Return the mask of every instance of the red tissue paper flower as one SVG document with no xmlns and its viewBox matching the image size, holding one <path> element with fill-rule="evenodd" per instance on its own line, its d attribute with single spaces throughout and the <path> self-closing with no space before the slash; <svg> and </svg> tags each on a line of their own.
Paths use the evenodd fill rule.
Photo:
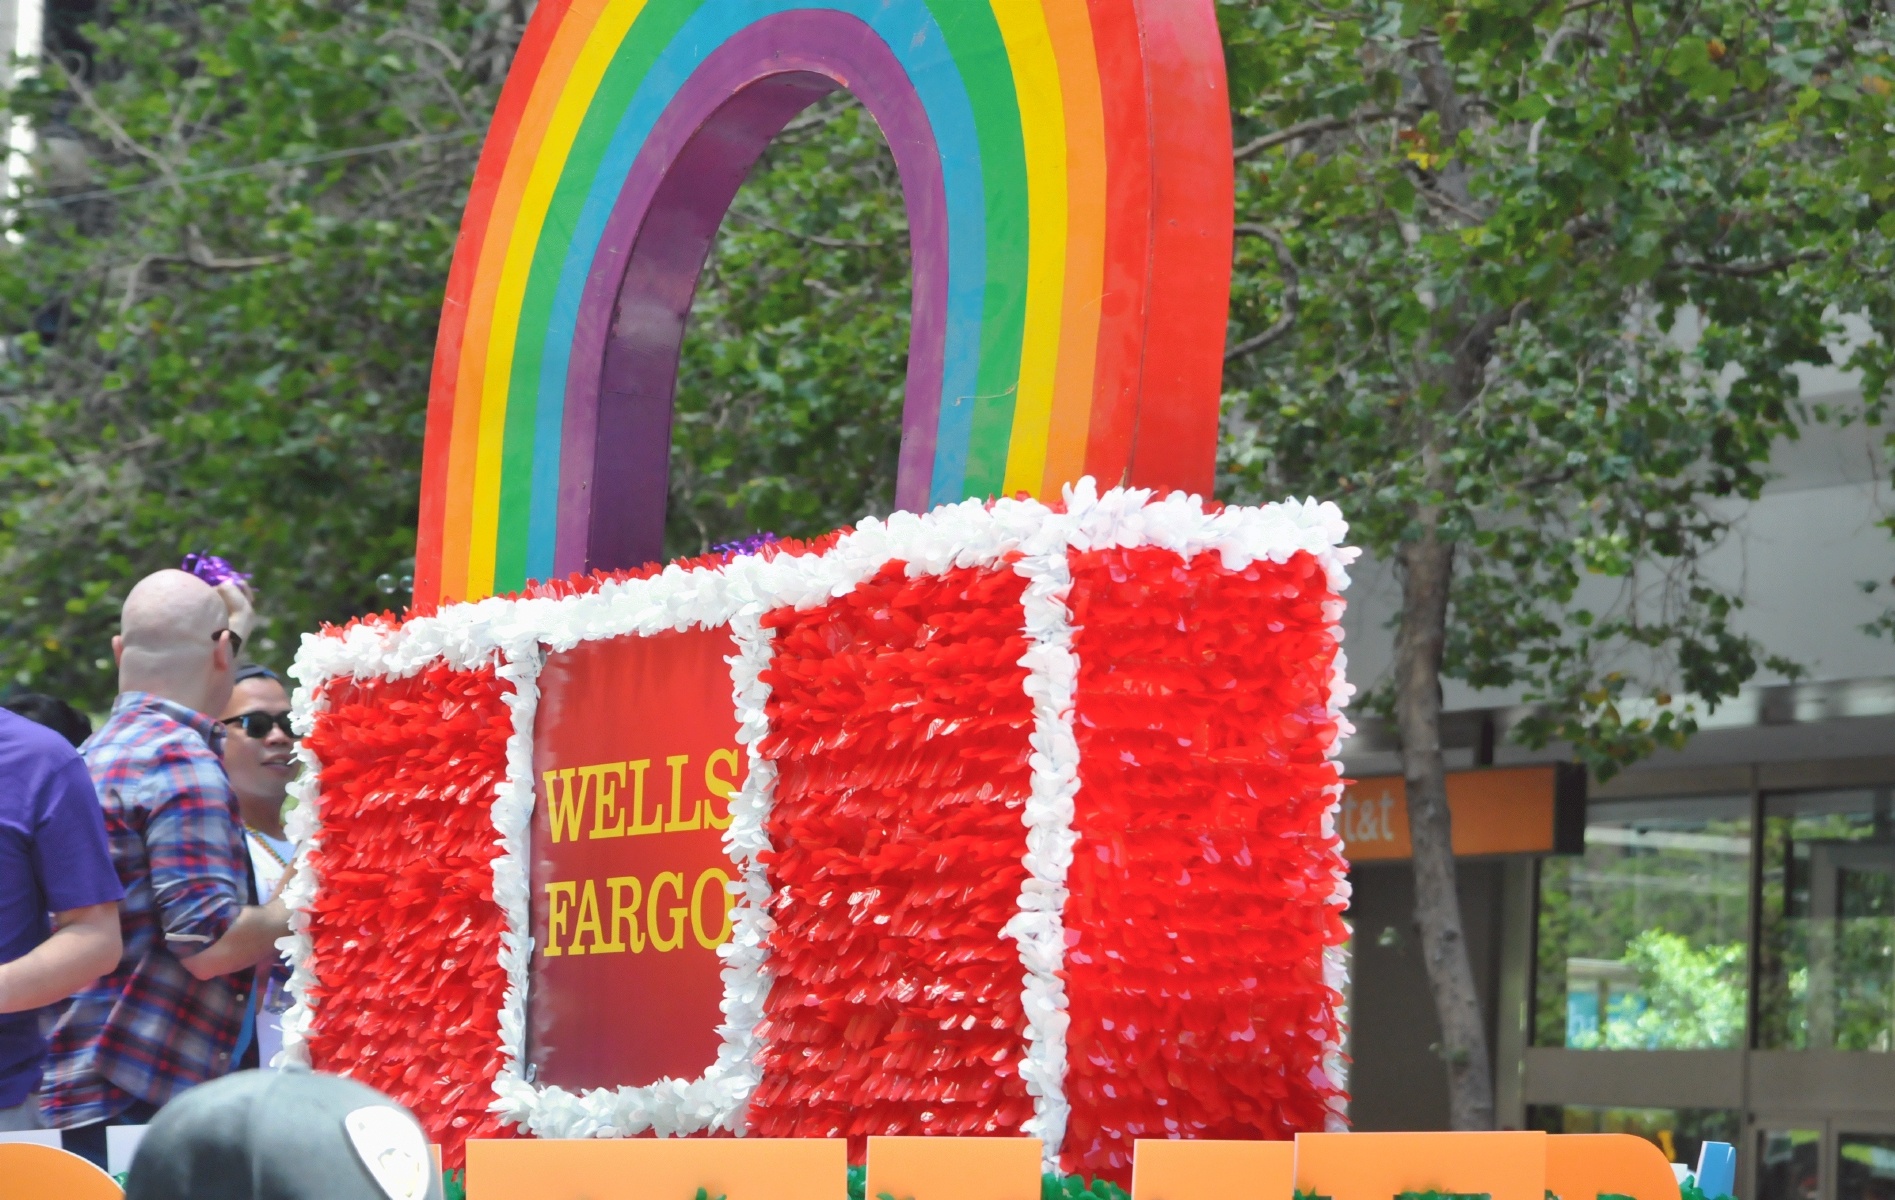
<svg viewBox="0 0 1895 1200">
<path fill-rule="evenodd" d="M 1275 1139 L 1323 1129 L 1339 1089 L 1324 1069 L 1325 1044 L 1339 1041 L 1338 994 L 1324 979 L 1324 950 L 1345 940 L 1339 907 L 1326 903 L 1344 866 L 1336 839 L 1321 832 L 1338 774 L 1325 755 L 1338 731 L 1328 709 L 1337 644 L 1323 607 L 1334 600 L 1317 561 L 1305 554 L 1228 573 L 1211 553 L 1187 563 L 1167 549 L 1141 548 L 1073 553 L 1070 603 L 1080 664 L 1074 729 L 1081 750 L 1081 785 L 1076 800 L 1077 842 L 1065 915 L 1069 1009 L 1067 1096 L 1072 1108 L 1061 1162 L 1066 1170 L 1128 1181 L 1134 1138 Z"/>
<path fill-rule="evenodd" d="M 1033 707 L 1023 688 L 1022 578 L 1011 571 L 960 570 L 910 580 L 898 561 L 846 596 L 811 611 L 777 610 L 763 620 L 776 630 L 765 754 L 780 771 L 769 821 L 773 976 L 763 1030 L 763 1079 L 750 1104 L 749 1129 L 759 1136 L 848 1136 L 857 1162 L 870 1134 L 988 1135 L 1015 1131 L 1034 1110 L 1018 1071 L 1024 1024 L 1018 950 L 999 933 L 1015 913 L 1022 882 Z"/>
<path fill-rule="evenodd" d="M 321 761 L 321 840 L 309 859 L 321 883 L 310 919 L 310 997 L 316 1018 L 308 1040 L 313 1068 L 350 1076 L 385 1092 L 417 1113 L 450 1170 L 460 1164 L 466 1138 L 508 1136 L 488 1109 L 498 1065 L 499 1015 L 507 979 L 496 958 L 505 917 L 494 900 L 492 862 L 500 850 L 490 812 L 497 785 L 505 778 L 505 747 L 513 726 L 502 695 L 512 688 L 489 668 L 458 672 L 439 665 L 406 679 L 334 680 L 323 687 L 328 709 L 318 714 L 306 744 Z"/>
</svg>

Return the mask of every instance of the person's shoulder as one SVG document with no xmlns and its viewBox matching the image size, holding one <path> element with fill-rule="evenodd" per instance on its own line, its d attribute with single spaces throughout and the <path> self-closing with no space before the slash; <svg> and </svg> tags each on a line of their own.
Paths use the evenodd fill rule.
<svg viewBox="0 0 1895 1200">
<path fill-rule="evenodd" d="M 146 808 L 157 806 L 179 791 L 208 790 L 220 793 L 228 786 L 221 760 L 197 731 L 156 706 L 120 703 L 106 723 L 87 743 L 83 755 L 102 797 L 110 793 Z"/>
<path fill-rule="evenodd" d="M 135 694 L 122 694 L 119 703 L 107 721 L 86 744 L 86 755 L 90 760 L 95 752 L 160 757 L 200 757 L 216 761 L 218 756 L 205 741 L 205 736 L 172 711 L 175 706 Z"/>
<path fill-rule="evenodd" d="M 81 759 L 79 753 L 64 736 L 53 730 L 0 707 L 0 763 L 9 763 L 14 769 L 0 773 L 17 774 L 17 769 L 30 762 L 42 765 L 45 770 L 60 770 Z"/>
</svg>

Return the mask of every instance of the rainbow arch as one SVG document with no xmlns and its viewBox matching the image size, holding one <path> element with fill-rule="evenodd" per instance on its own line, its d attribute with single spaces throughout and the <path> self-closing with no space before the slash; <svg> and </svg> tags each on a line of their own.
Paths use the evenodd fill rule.
<svg viewBox="0 0 1895 1200">
<path fill-rule="evenodd" d="M 450 272 L 431 385 L 417 546 L 416 602 L 469 600 L 577 571 L 635 565 L 661 556 L 676 359 L 698 274 L 727 206 L 762 147 L 795 113 L 839 86 L 855 93 L 889 138 L 908 203 L 915 285 L 897 500 L 906 510 L 991 494 L 1050 494 L 1077 477 L 1210 492 L 1230 265 L 1232 178 L 1227 92 L 1212 0 L 542 0 L 524 35 L 482 152 Z"/>
</svg>

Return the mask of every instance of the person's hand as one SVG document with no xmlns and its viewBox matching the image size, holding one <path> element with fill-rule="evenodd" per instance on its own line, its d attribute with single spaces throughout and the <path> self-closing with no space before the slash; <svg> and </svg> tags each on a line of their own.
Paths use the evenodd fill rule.
<svg viewBox="0 0 1895 1200">
<path fill-rule="evenodd" d="M 215 590 L 226 606 L 230 628 L 241 638 L 248 642 L 258 619 L 252 600 L 252 592 L 247 582 L 228 580 L 216 586 Z"/>
</svg>

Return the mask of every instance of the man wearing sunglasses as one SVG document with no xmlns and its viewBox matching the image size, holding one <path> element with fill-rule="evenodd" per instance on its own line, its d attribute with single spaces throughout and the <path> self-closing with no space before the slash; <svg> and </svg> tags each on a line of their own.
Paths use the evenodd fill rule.
<svg viewBox="0 0 1895 1200">
<path fill-rule="evenodd" d="M 119 908 L 124 952 L 115 971 L 75 995 L 53 1031 L 41 1114 L 49 1125 L 64 1130 L 66 1148 L 103 1165 L 107 1124 L 144 1124 L 165 1103 L 190 1087 L 255 1060 L 253 968 L 276 957 L 275 942 L 289 931 L 283 902 L 253 903 L 243 825 L 220 755 L 226 732 L 219 720 L 232 693 L 237 657 L 255 616 L 242 584 L 211 585 L 184 571 L 168 570 L 144 578 L 128 593 L 113 646 L 121 688 L 110 717 L 82 751 L 104 812 L 112 858 L 126 895 Z"/>
<path fill-rule="evenodd" d="M 283 814 L 288 786 L 296 774 L 295 742 L 290 723 L 290 694 L 275 672 L 255 663 L 238 668 L 235 685 L 220 722 L 229 731 L 225 739 L 224 764 L 239 804 L 258 901 L 267 902 L 276 898 L 293 856 L 293 847 L 284 835 Z M 278 962 L 273 969 L 258 967 L 258 986 L 263 989 L 256 1019 L 259 1066 L 268 1068 L 282 1047 L 281 1015 L 287 1008 L 287 964 Z"/>
</svg>

